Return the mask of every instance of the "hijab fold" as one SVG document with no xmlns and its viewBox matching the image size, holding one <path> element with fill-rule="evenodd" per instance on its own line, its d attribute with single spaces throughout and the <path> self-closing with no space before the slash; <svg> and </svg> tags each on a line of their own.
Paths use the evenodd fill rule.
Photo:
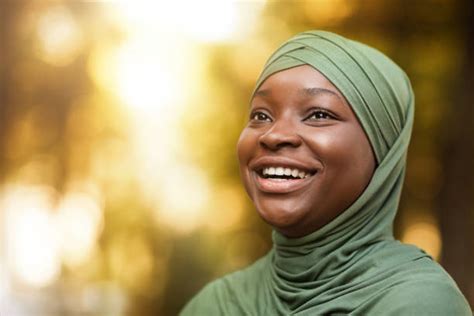
<svg viewBox="0 0 474 316">
<path fill-rule="evenodd" d="M 367 188 L 353 204 L 336 218 L 315 232 L 300 238 L 289 238 L 274 230 L 272 237 L 274 245 L 269 253 L 250 267 L 227 276 L 210 284 L 184 308 L 183 315 L 292 315 L 361 314 L 381 312 L 385 315 L 396 314 L 402 310 L 412 298 L 387 295 L 396 289 L 415 297 L 432 295 L 434 300 L 459 309 L 449 310 L 468 315 L 469 308 L 453 281 L 427 254 L 415 247 L 401 244 L 393 238 L 393 221 L 397 211 L 404 178 L 406 157 L 414 118 L 414 97 L 408 77 L 394 62 L 378 51 L 368 46 L 332 33 L 321 31 L 308 31 L 297 35 L 286 42 L 271 55 L 257 81 L 254 93 L 265 80 L 274 73 L 302 65 L 310 65 L 321 73 L 337 88 L 350 104 L 369 140 L 376 157 L 377 167 Z M 425 315 L 428 308 L 418 302 L 417 309 L 411 309 L 413 315 Z M 412 279 L 428 287 L 419 294 L 420 287 L 407 285 Z M 435 292 L 443 286 L 447 288 L 440 292 Z M 442 286 L 434 286 L 433 282 L 439 282 Z"/>
</svg>

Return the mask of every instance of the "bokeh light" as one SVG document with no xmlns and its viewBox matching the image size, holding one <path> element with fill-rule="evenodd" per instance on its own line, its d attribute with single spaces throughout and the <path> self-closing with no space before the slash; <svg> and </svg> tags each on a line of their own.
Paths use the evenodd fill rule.
<svg viewBox="0 0 474 316">
<path fill-rule="evenodd" d="M 110 92 L 118 95 L 123 102 L 134 110 L 143 111 L 147 114 L 164 112 L 169 111 L 169 107 L 174 106 L 182 101 L 188 90 L 186 78 L 184 71 L 186 70 L 188 76 L 192 74 L 192 67 L 186 61 L 190 59 L 186 51 L 190 47 L 181 47 L 177 45 L 167 45 L 166 40 L 161 41 L 150 35 L 135 37 L 125 41 L 118 47 L 113 49 L 99 46 L 93 54 L 89 68 L 93 77 L 99 84 Z"/>
<path fill-rule="evenodd" d="M 7 253 L 8 265 L 12 267 L 19 279 L 30 286 L 39 287 L 45 286 L 56 280 L 60 273 L 59 240 L 55 227 L 52 210 L 52 203 L 53 195 L 51 188 L 18 186 L 10 188 L 5 192 L 2 205 L 6 215 L 6 225 Z"/>
<path fill-rule="evenodd" d="M 39 18 L 37 29 L 38 35 L 38 52 L 41 58 L 45 61 L 56 66 L 65 66 L 74 60 L 79 53 L 82 43 L 82 35 L 81 30 L 70 11 L 66 7 L 57 5 L 50 8 Z"/>
<path fill-rule="evenodd" d="M 331 25 L 337 23 L 346 18 L 351 14 L 354 9 L 354 2 L 347 0 L 315 0 L 311 1 L 305 0 L 304 2 L 305 8 L 304 12 L 310 19 L 319 23 L 323 23 L 326 25 Z"/>
<path fill-rule="evenodd" d="M 170 2 L 164 3 L 160 2 L 143 0 L 131 2 L 126 0 L 117 0 L 115 7 L 122 21 L 128 25 L 130 32 L 139 29 L 147 29 L 161 34 L 165 33 L 169 33 L 173 34 L 174 39 L 184 36 L 199 42 L 214 42 L 241 38 L 251 25 L 254 25 L 257 18 L 265 3 L 265 0 L 255 0 L 247 2 L 232 0 L 220 0 L 186 1 Z M 184 11 L 183 6 L 187 8 Z"/>
<path fill-rule="evenodd" d="M 177 165 L 162 173 L 162 180 L 167 182 L 162 187 L 162 207 L 159 215 L 161 220 L 168 225 L 182 232 L 190 231 L 202 225 L 203 221 L 207 220 L 204 216 L 203 209 L 207 204 L 210 197 L 210 188 L 207 180 L 204 174 L 197 169 L 184 165 Z"/>
<path fill-rule="evenodd" d="M 223 185 L 220 187 L 215 189 L 212 194 L 212 203 L 207 203 L 207 219 L 205 223 L 206 227 L 216 232 L 223 232 L 230 231 L 238 226 L 244 215 L 247 204 L 245 199 L 243 190 L 240 186 L 232 185 Z"/>
<path fill-rule="evenodd" d="M 91 253 L 96 244 L 97 239 L 100 233 L 103 224 L 102 211 L 101 207 L 97 201 L 89 195 L 79 192 L 72 192 L 65 195 L 59 205 L 56 215 L 57 226 L 61 237 L 60 242 L 60 247 L 63 259 L 65 263 L 72 267 L 76 266 L 84 262 Z"/>
<path fill-rule="evenodd" d="M 434 218 L 429 218 L 419 219 L 409 224 L 405 229 L 401 240 L 405 243 L 415 245 L 422 249 L 436 260 L 439 260 L 442 248 L 442 243 L 440 233 L 438 226 L 434 222 Z"/>
<path fill-rule="evenodd" d="M 152 249 L 149 243 L 141 237 L 137 236 L 118 235 L 113 238 L 111 246 L 108 252 L 109 262 L 112 274 L 119 282 L 128 288 L 138 292 L 143 291 L 146 285 L 150 282 L 152 282 L 151 278 L 154 263 Z"/>
</svg>

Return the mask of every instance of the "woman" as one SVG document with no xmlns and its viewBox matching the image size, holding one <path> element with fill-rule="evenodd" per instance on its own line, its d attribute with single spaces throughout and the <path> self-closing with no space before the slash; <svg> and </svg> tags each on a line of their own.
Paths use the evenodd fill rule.
<svg viewBox="0 0 474 316">
<path fill-rule="evenodd" d="M 402 244 L 394 239 L 392 229 L 404 177 L 406 155 L 413 122 L 414 98 L 410 83 L 404 72 L 386 56 L 373 48 L 328 32 L 308 31 L 297 35 L 286 42 L 270 57 L 257 83 L 251 102 L 249 120 L 240 137 L 238 147 L 241 175 L 247 191 L 261 217 L 274 227 L 272 251 L 246 269 L 230 274 L 207 285 L 183 310 L 182 315 L 401 315 L 471 315 L 469 305 L 449 275 L 428 255 L 416 247 Z"/>
</svg>

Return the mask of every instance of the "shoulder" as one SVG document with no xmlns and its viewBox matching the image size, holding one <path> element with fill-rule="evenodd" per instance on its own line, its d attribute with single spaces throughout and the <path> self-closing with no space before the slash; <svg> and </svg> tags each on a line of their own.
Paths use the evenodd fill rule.
<svg viewBox="0 0 474 316">
<path fill-rule="evenodd" d="M 221 285 L 222 279 L 218 279 L 208 284 L 195 295 L 186 305 L 180 314 L 181 316 L 196 315 L 217 315 L 221 314 L 221 312 L 216 298 L 219 292 L 219 288 Z"/>
<path fill-rule="evenodd" d="M 393 299 L 399 302 L 403 302 L 405 307 L 412 309 L 416 307 L 423 311 L 432 311 L 431 315 L 434 315 L 436 312 L 445 311 L 445 315 L 462 315 L 461 311 L 467 311 L 463 308 L 467 307 L 467 303 L 464 297 L 453 281 L 444 276 L 431 279 L 416 279 L 406 282 L 395 288 L 387 295 L 387 299 Z M 468 315 L 471 315 L 470 310 Z"/>
<path fill-rule="evenodd" d="M 237 271 L 224 276 L 209 283 L 199 291 L 197 295 L 192 298 L 184 308 L 180 315 L 184 316 L 193 315 L 215 315 L 234 314 L 239 310 L 245 307 L 242 298 L 244 296 L 253 295 L 251 292 L 258 288 L 254 285 L 259 283 L 263 277 L 262 270 L 268 257 L 263 257 L 250 266 L 242 270 Z"/>
<path fill-rule="evenodd" d="M 412 264 L 410 268 L 403 271 L 403 274 L 396 274 L 397 281 L 391 284 L 391 286 L 379 292 L 366 304 L 364 313 L 390 315 L 473 315 L 469 305 L 455 283 L 443 268 L 430 258 L 425 257 Z"/>
<path fill-rule="evenodd" d="M 385 315 L 473 315 L 466 300 L 454 284 L 440 280 L 415 280 L 411 282 L 406 282 L 394 287 L 383 295 L 380 299 L 377 304 Z"/>
</svg>

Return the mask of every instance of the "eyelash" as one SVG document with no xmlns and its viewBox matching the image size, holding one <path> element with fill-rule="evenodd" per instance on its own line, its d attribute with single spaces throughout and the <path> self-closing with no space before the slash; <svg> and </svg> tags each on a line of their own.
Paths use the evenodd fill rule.
<svg viewBox="0 0 474 316">
<path fill-rule="evenodd" d="M 333 119 L 335 118 L 332 114 L 327 111 L 320 109 L 316 109 L 311 112 L 311 114 L 304 120 L 312 119 L 313 116 L 315 116 L 314 120 L 329 119 Z M 322 115 L 325 117 L 318 117 L 318 115 Z"/>
<path fill-rule="evenodd" d="M 250 118 L 250 120 L 255 121 L 270 121 L 270 117 L 266 114 L 260 111 L 256 111 L 256 112 L 251 113 Z M 260 117 L 260 118 L 257 117 L 261 116 Z M 263 119 L 262 117 L 263 115 Z"/>
<path fill-rule="evenodd" d="M 308 116 L 303 120 L 318 120 L 329 119 L 333 119 L 335 118 L 332 114 L 327 111 L 320 109 L 314 109 L 309 116 Z M 256 112 L 251 113 L 250 118 L 251 121 L 271 121 L 270 117 L 266 114 L 260 111 L 256 111 Z"/>
</svg>

